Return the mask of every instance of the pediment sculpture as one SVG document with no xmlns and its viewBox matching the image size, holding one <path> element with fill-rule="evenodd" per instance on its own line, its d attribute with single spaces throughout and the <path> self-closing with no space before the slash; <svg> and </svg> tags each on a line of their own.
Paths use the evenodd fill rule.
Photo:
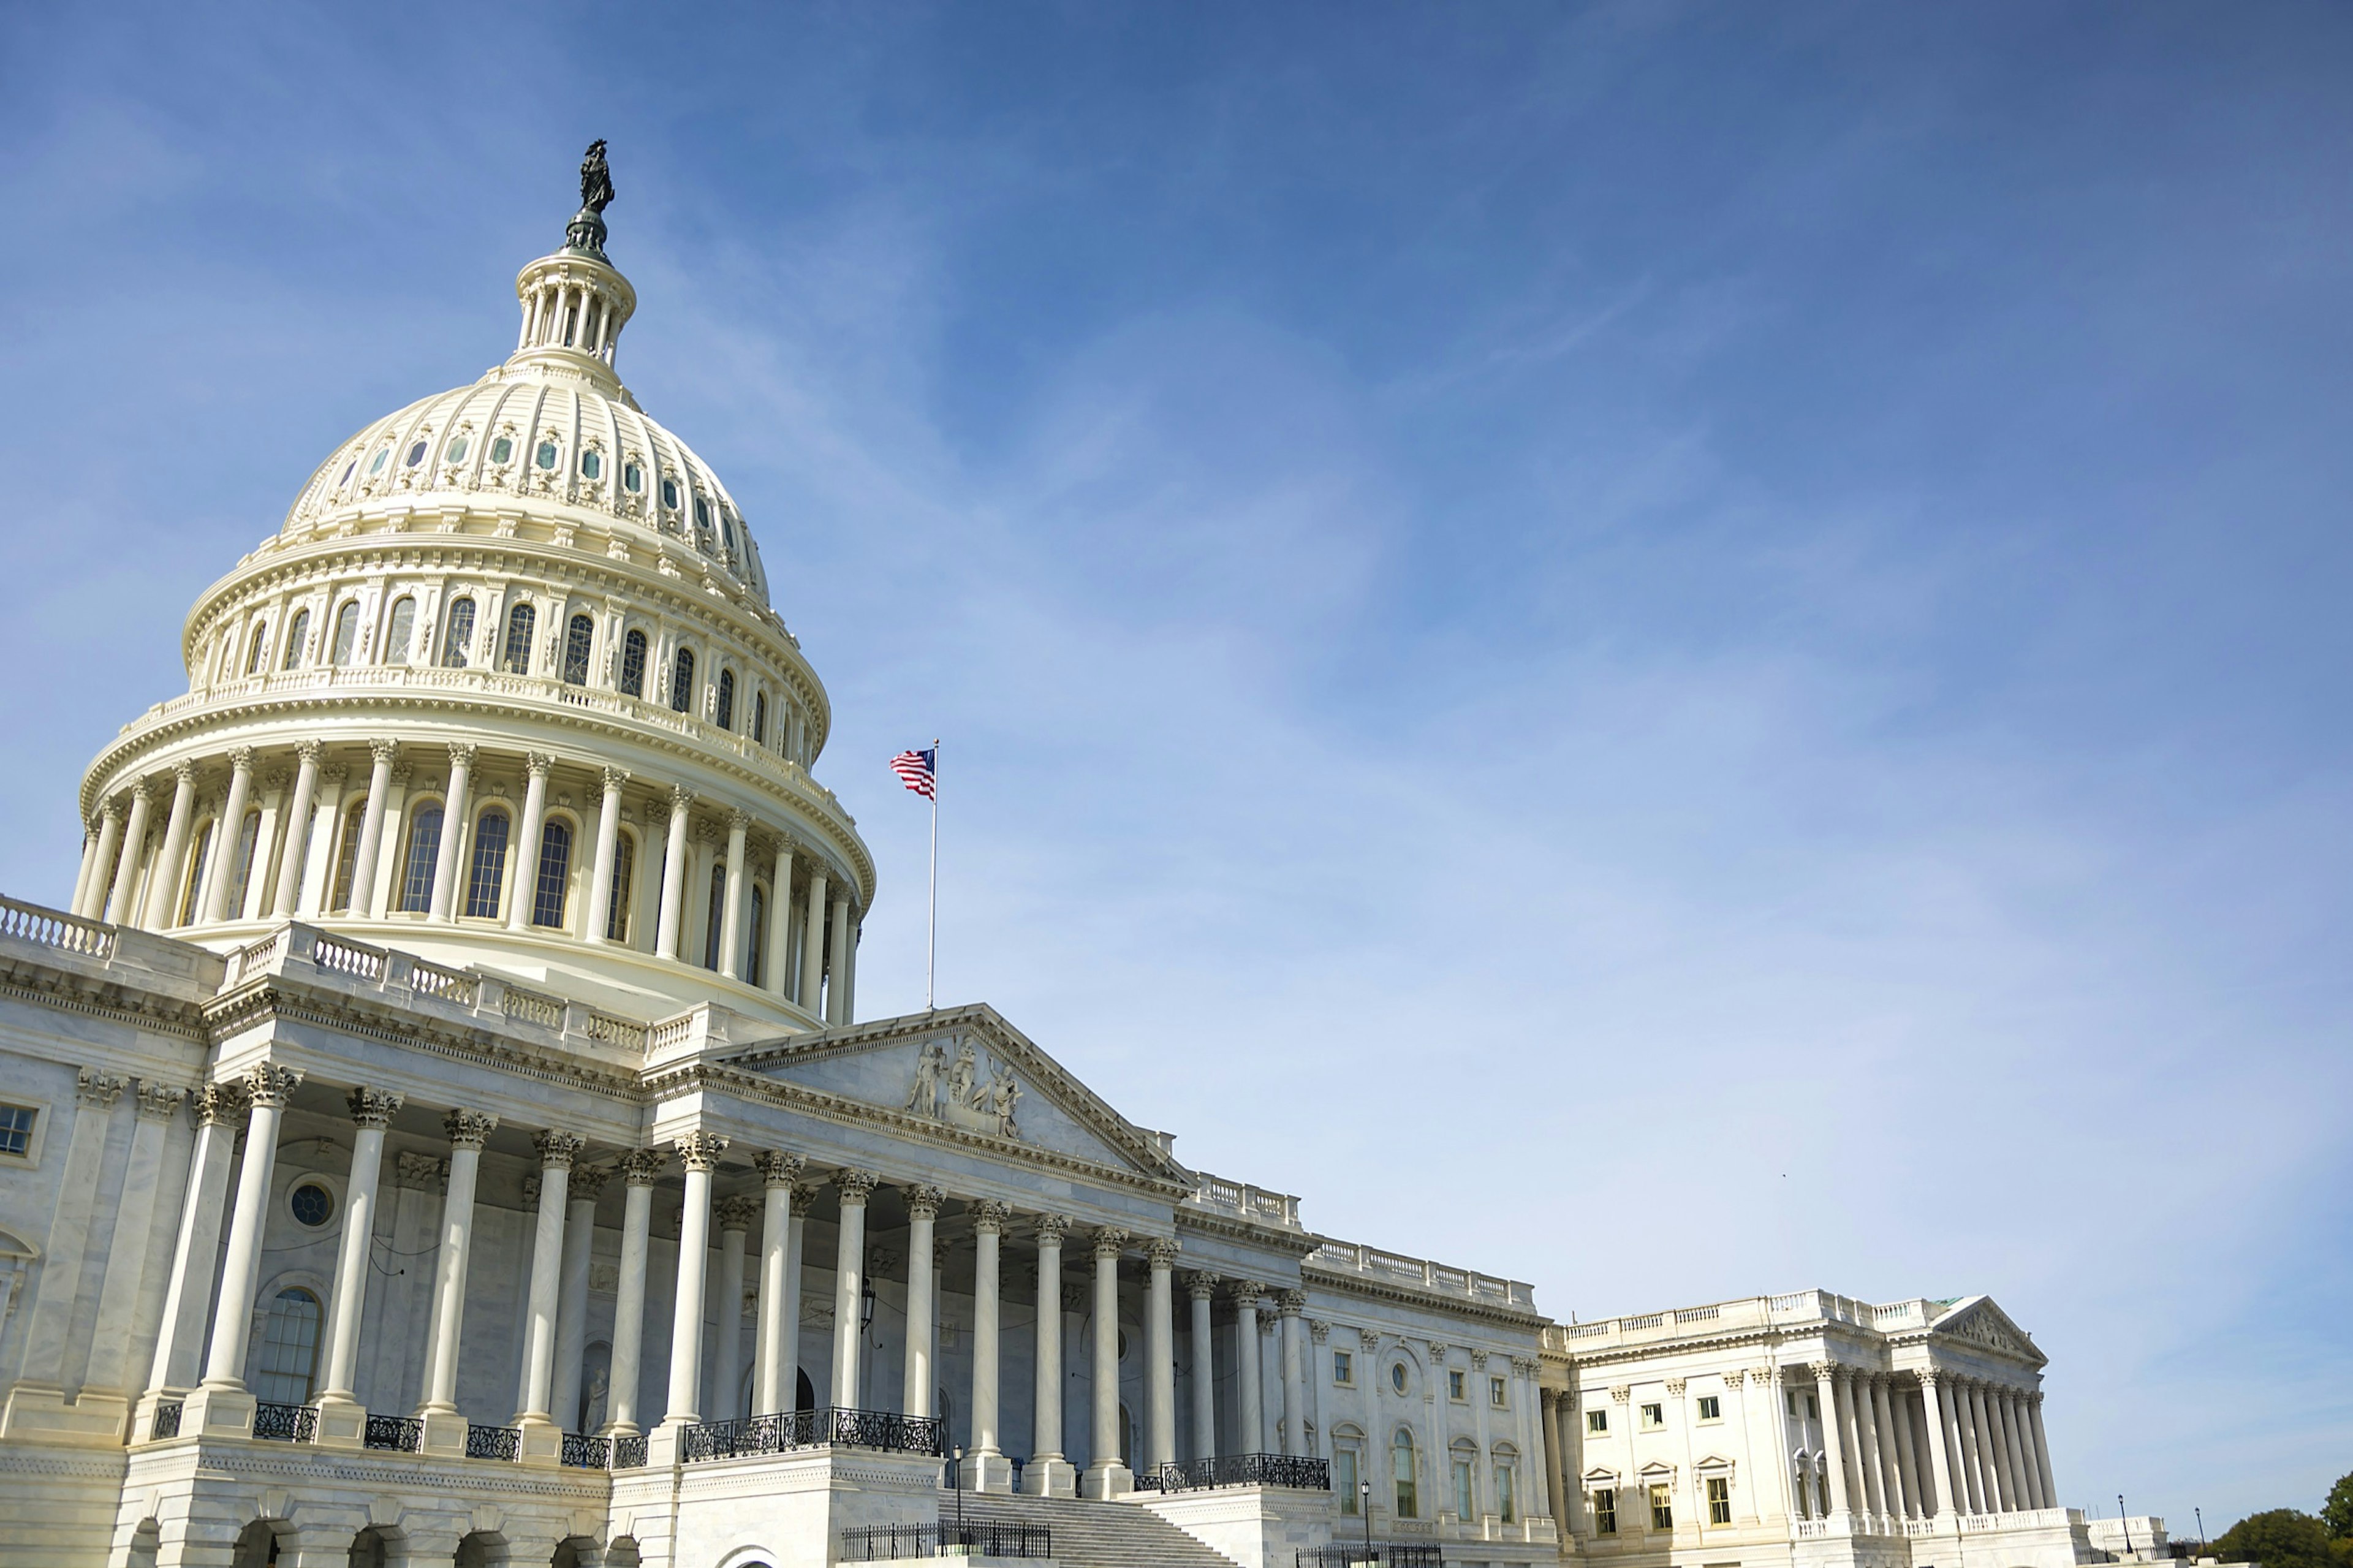
<svg viewBox="0 0 2353 1568">
<path fill-rule="evenodd" d="M 1010 1064 L 993 1057 L 986 1058 L 969 1039 L 930 1039 L 919 1046 L 911 1089 L 904 1109 L 912 1114 L 973 1131 L 1009 1139 L 1021 1137 L 1014 1110 L 1024 1091 Z M 951 1040 L 958 1047 L 953 1060 L 947 1051 Z"/>
</svg>

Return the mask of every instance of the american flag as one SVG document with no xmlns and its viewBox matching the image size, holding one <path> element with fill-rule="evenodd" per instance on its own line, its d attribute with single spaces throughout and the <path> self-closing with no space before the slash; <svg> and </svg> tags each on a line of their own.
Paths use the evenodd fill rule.
<svg viewBox="0 0 2353 1568">
<path fill-rule="evenodd" d="M 926 798 L 935 800 L 935 752 L 931 749 L 906 751 L 892 758 L 889 765 L 907 789 Z"/>
</svg>

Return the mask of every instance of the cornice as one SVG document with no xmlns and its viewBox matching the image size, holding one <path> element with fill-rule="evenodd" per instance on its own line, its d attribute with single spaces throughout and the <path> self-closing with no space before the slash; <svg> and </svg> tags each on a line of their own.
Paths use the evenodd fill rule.
<svg viewBox="0 0 2353 1568">
<path fill-rule="evenodd" d="M 1302 1279 L 1314 1287 L 1345 1294 L 1516 1328 L 1538 1333 L 1551 1321 L 1534 1311 L 1506 1307 L 1469 1297 L 1422 1290 L 1356 1274 L 1318 1268 L 1303 1262 Z"/>
<path fill-rule="evenodd" d="M 1178 1231 L 1190 1231 L 1241 1242 L 1303 1259 L 1320 1247 L 1321 1239 L 1314 1235 L 1283 1227 L 1262 1225 L 1231 1215 L 1180 1205 L 1176 1215 Z"/>
<path fill-rule="evenodd" d="M 0 995 L 174 1037 L 193 1044 L 205 1044 L 209 1038 L 201 1002 L 180 1001 L 118 981 L 94 983 L 91 976 L 67 967 L 44 964 L 11 954 L 0 961 Z"/>
</svg>

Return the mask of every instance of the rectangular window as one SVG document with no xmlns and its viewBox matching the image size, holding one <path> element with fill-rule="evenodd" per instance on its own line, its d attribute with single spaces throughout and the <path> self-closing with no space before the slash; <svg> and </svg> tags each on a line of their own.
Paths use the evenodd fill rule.
<svg viewBox="0 0 2353 1568">
<path fill-rule="evenodd" d="M 1353 1353 L 1344 1351 L 1334 1352 L 1334 1381 L 1336 1385 L 1348 1386 L 1353 1384 Z"/>
<path fill-rule="evenodd" d="M 1797 1395 L 1793 1390 L 1785 1394 L 1785 1400 L 1788 1412 L 1792 1416 L 1797 1415 Z"/>
<path fill-rule="evenodd" d="M 1818 1419 L 1820 1413 L 1816 1395 L 1809 1394 L 1806 1397 L 1806 1411 L 1809 1418 Z"/>
<path fill-rule="evenodd" d="M 1451 1399 L 1459 1402 L 1466 1401 L 1465 1384 L 1465 1375 L 1461 1371 L 1450 1369 L 1448 1374 L 1448 1386 Z"/>
<path fill-rule="evenodd" d="M 1664 1426 L 1662 1405 L 1655 1403 L 1645 1403 L 1641 1407 L 1641 1420 L 1643 1430 L 1660 1430 Z"/>
<path fill-rule="evenodd" d="M 1586 1411 L 1587 1431 L 1590 1434 L 1606 1434 L 1609 1429 L 1609 1420 L 1607 1409 L 1595 1408 Z"/>
<path fill-rule="evenodd" d="M 1478 1514 L 1473 1491 L 1474 1481 L 1472 1462 L 1469 1458 L 1458 1458 L 1453 1462 L 1452 1470 L 1455 1497 L 1455 1507 L 1458 1517 L 1465 1521 L 1476 1520 Z"/>
<path fill-rule="evenodd" d="M 1649 1498 L 1652 1528 L 1661 1531 L 1672 1531 L 1673 1522 L 1671 1486 L 1659 1482 L 1649 1487 Z"/>
<path fill-rule="evenodd" d="M 349 908 L 351 892 L 356 868 L 364 812 L 363 803 L 354 801 L 346 807 L 343 818 L 338 849 L 330 888 L 329 909 L 331 912 L 345 912 Z"/>
<path fill-rule="evenodd" d="M 1340 1447 L 1335 1450 L 1333 1460 L 1333 1484 L 1340 1500 L 1341 1512 L 1353 1518 L 1359 1513 L 1360 1507 L 1357 1453 L 1353 1448 Z"/>
<path fill-rule="evenodd" d="M 1615 1489 L 1596 1490 L 1590 1495 L 1596 1535 L 1614 1535 L 1618 1529 L 1615 1501 Z"/>
<path fill-rule="evenodd" d="M 1709 1524 L 1714 1525 L 1727 1525 L 1732 1522 L 1732 1517 L 1728 1478 L 1717 1477 L 1705 1479 Z"/>
<path fill-rule="evenodd" d="M 1807 1472 L 1801 1463 L 1793 1469 L 1794 1485 L 1793 1495 L 1798 1516 L 1802 1519 L 1811 1517 L 1810 1498 Z"/>
<path fill-rule="evenodd" d="M 37 1112 L 34 1108 L 12 1104 L 0 1104 L 0 1154 L 19 1157 L 28 1157 Z"/>
<path fill-rule="evenodd" d="M 1515 1507 L 1514 1492 L 1514 1470 L 1511 1465 L 1504 1463 L 1495 1467 L 1495 1488 L 1498 1515 L 1503 1523 L 1508 1524 L 1515 1521 Z"/>
<path fill-rule="evenodd" d="M 1721 1420 L 1720 1397 L 1715 1395 L 1703 1395 L 1698 1400 L 1698 1419 L 1704 1423 Z"/>
<path fill-rule="evenodd" d="M 1507 1405 L 1507 1382 L 1503 1376 L 1491 1377 L 1491 1405 L 1500 1409 Z"/>
<path fill-rule="evenodd" d="M 1830 1498 L 1826 1471 L 1816 1475 L 1817 1517 L 1828 1518 L 1830 1511 Z"/>
</svg>

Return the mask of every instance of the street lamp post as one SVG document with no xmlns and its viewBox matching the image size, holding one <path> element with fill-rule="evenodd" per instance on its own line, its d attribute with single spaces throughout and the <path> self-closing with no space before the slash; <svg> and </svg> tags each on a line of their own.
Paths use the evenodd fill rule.
<svg viewBox="0 0 2353 1568">
<path fill-rule="evenodd" d="M 2130 1538 L 2128 1519 L 2126 1517 L 2124 1494 L 2117 1494 L 2120 1526 L 2122 1530 L 2124 1552 L 2127 1559 L 2131 1555 L 2132 1548 Z"/>
<path fill-rule="evenodd" d="M 1377 1561 L 1373 1551 L 1369 1504 L 1370 1488 L 1369 1479 L 1360 1479 L 1358 1485 L 1360 1502 L 1360 1511 L 1364 1519 L 1366 1540 L 1366 1559 L 1368 1564 Z"/>
</svg>

